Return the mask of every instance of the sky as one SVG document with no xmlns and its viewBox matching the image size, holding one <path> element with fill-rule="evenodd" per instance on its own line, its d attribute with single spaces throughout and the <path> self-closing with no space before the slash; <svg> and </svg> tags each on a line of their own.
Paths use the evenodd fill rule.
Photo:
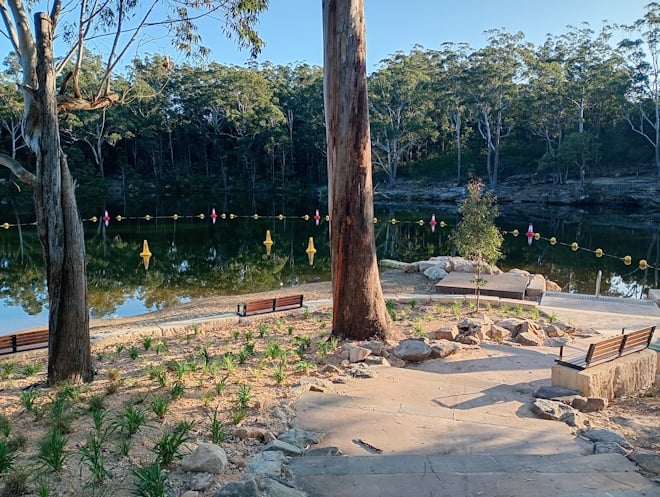
<svg viewBox="0 0 660 497">
<path fill-rule="evenodd" d="M 543 43 L 548 33 L 559 35 L 565 33 L 569 24 L 577 27 L 587 21 L 592 29 L 599 31 L 606 21 L 611 24 L 630 24 L 643 17 L 648 0 L 498 0 L 364 0 L 367 36 L 367 63 L 370 70 L 374 69 L 380 61 L 400 50 L 407 54 L 417 43 L 427 49 L 440 49 L 443 42 L 467 42 L 475 49 L 487 44 L 486 30 L 497 28 L 510 33 L 523 31 L 526 40 L 538 45 Z M 314 65 L 322 65 L 323 60 L 321 0 L 270 0 L 269 11 L 263 14 L 259 26 L 259 31 L 266 45 L 257 62 L 269 61 L 277 65 L 304 62 Z M 225 40 L 202 27 L 200 32 L 213 51 L 212 59 L 223 64 L 243 65 L 249 57 L 246 51 L 239 51 L 233 43 Z M 168 51 L 167 41 L 163 40 L 162 51 Z"/>
</svg>

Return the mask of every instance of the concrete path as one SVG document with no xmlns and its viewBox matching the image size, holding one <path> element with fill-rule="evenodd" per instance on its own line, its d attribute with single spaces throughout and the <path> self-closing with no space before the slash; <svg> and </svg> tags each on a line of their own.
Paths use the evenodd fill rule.
<svg viewBox="0 0 660 497">
<path fill-rule="evenodd" d="M 587 497 L 617 497 L 660 496 L 660 485 L 637 474 L 635 465 L 623 456 L 615 454 L 592 455 L 593 446 L 580 438 L 564 423 L 539 419 L 531 413 L 529 406 L 536 388 L 550 384 L 550 369 L 558 352 L 553 347 L 517 348 L 495 344 L 482 344 L 481 351 L 465 350 L 457 357 L 426 361 L 414 367 L 400 368 L 375 367 L 376 378 L 357 378 L 336 386 L 336 393 L 305 393 L 295 404 L 294 427 L 327 433 L 321 445 L 338 447 L 345 456 L 291 458 L 290 467 L 297 487 L 315 497 L 398 497 L 412 495 L 435 497 Z M 540 306 L 540 310 L 583 328 L 594 328 L 606 334 L 634 327 L 660 323 L 660 312 L 649 307 L 619 308 L 610 303 L 606 313 L 596 306 L 603 302 L 583 301 Z"/>
</svg>

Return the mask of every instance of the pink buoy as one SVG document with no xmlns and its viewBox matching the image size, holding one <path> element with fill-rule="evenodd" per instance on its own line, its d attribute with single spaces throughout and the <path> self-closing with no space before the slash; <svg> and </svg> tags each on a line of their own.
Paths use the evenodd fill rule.
<svg viewBox="0 0 660 497">
<path fill-rule="evenodd" d="M 431 226 L 432 233 L 433 232 L 435 232 L 435 230 L 437 223 L 436 218 L 434 212 L 431 217 L 431 219 L 429 223 Z"/>
<path fill-rule="evenodd" d="M 218 216 L 216 212 L 215 208 L 212 208 L 212 211 L 210 216 L 212 220 L 212 223 L 215 224 Z"/>
<path fill-rule="evenodd" d="M 534 240 L 535 235 L 532 222 L 531 224 L 530 222 L 528 228 L 526 235 L 528 242 L 528 246 L 531 246 L 532 244 L 533 238 Z"/>
<path fill-rule="evenodd" d="M 318 209 L 317 208 L 315 212 L 314 219 L 317 227 L 319 225 L 320 221 L 320 214 Z"/>
<path fill-rule="evenodd" d="M 108 227 L 110 219 L 109 213 L 106 209 L 102 218 L 104 222 L 106 227 Z"/>
</svg>

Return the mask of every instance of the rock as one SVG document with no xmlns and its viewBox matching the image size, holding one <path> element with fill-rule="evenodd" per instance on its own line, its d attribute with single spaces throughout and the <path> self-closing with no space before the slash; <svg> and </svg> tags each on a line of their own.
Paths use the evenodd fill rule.
<svg viewBox="0 0 660 497">
<path fill-rule="evenodd" d="M 561 292 L 562 290 L 561 286 L 554 282 L 549 280 L 546 280 L 546 291 L 549 292 Z"/>
<path fill-rule="evenodd" d="M 502 342 L 511 339 L 511 333 L 508 329 L 501 327 L 497 325 L 491 325 L 490 331 L 487 335 L 487 337 L 493 340 L 498 342 Z"/>
<path fill-rule="evenodd" d="M 435 281 L 444 279 L 448 274 L 445 270 L 439 267 L 430 267 L 423 272 L 424 276 L 431 280 Z"/>
<path fill-rule="evenodd" d="M 457 337 L 459 333 L 459 328 L 455 325 L 451 325 L 453 326 L 449 326 L 441 328 L 432 333 L 433 337 L 436 339 L 453 341 Z"/>
<path fill-rule="evenodd" d="M 437 340 L 430 343 L 431 351 L 430 358 L 444 358 L 449 356 L 461 350 L 460 344 L 451 341 L 445 340 Z"/>
<path fill-rule="evenodd" d="M 544 341 L 534 334 L 528 332 L 518 333 L 515 339 L 515 342 L 521 345 L 526 346 L 542 346 L 544 343 Z"/>
<path fill-rule="evenodd" d="M 457 272 L 472 273 L 476 272 L 475 264 L 471 261 L 458 257 L 452 257 L 450 260 L 451 266 L 451 270 Z"/>
<path fill-rule="evenodd" d="M 538 299 L 542 296 L 546 289 L 546 280 L 542 275 L 538 274 L 534 274 L 529 277 L 529 281 L 527 286 L 525 292 L 527 296 L 533 299 Z"/>
<path fill-rule="evenodd" d="M 190 454 L 184 458 L 181 464 L 181 469 L 186 471 L 212 473 L 217 474 L 223 471 L 227 464 L 227 457 L 224 449 L 214 444 L 208 443 L 202 443 Z"/>
<path fill-rule="evenodd" d="M 237 428 L 234 432 L 234 436 L 239 439 L 243 440 L 250 439 L 254 439 L 261 440 L 267 442 L 275 438 L 274 435 L 264 428 L 255 427 L 251 427 L 241 427 Z"/>
<path fill-rule="evenodd" d="M 618 444 L 625 449 L 630 450 L 632 447 L 625 437 L 615 431 L 604 429 L 594 429 L 596 428 L 583 431 L 580 435 L 585 438 L 594 443 L 601 442 L 607 443 L 609 442 L 613 442 Z"/>
<path fill-rule="evenodd" d="M 435 263 L 447 272 L 451 272 L 452 270 L 451 257 L 449 256 L 434 256 L 429 258 L 429 260 Z"/>
<path fill-rule="evenodd" d="M 542 418 L 564 422 L 570 426 L 580 428 L 585 426 L 586 422 L 578 412 L 571 407 L 559 402 L 539 398 L 534 401 L 531 406 L 531 410 L 538 416 Z"/>
<path fill-rule="evenodd" d="M 308 391 L 326 393 L 331 393 L 335 391 L 333 384 L 329 381 L 325 379 L 321 378 L 313 377 L 302 377 L 299 381 L 294 387 L 298 395 Z"/>
<path fill-rule="evenodd" d="M 572 407 L 582 412 L 597 412 L 606 409 L 608 404 L 607 399 L 594 397 L 586 398 L 581 396 L 577 396 L 572 400 L 571 405 Z"/>
<path fill-rule="evenodd" d="M 544 324 L 543 329 L 543 333 L 550 338 L 562 337 L 566 334 L 563 328 L 554 324 Z"/>
<path fill-rule="evenodd" d="M 399 345 L 392 350 L 392 354 L 396 357 L 405 361 L 412 362 L 420 362 L 428 358 L 431 352 L 430 346 L 422 340 L 411 339 L 407 339 L 400 342 Z"/>
<path fill-rule="evenodd" d="M 258 486 L 254 480 L 250 479 L 245 481 L 230 482 L 219 489 L 215 492 L 213 497 L 260 497 Z"/>
<path fill-rule="evenodd" d="M 343 372 L 339 368 L 333 365 L 325 365 L 322 370 L 323 373 L 328 374 L 340 374 Z"/>
<path fill-rule="evenodd" d="M 312 432 L 303 430 L 296 428 L 292 428 L 281 434 L 277 438 L 282 441 L 303 449 L 312 444 L 318 444 L 324 436 L 324 433 Z"/>
<path fill-rule="evenodd" d="M 199 497 L 199 492 L 194 490 L 189 490 L 180 495 L 182 496 L 180 497 Z"/>
<path fill-rule="evenodd" d="M 660 455 L 652 451 L 644 452 L 640 452 L 636 450 L 627 456 L 630 460 L 634 462 L 639 466 L 645 471 L 655 475 L 660 475 Z"/>
<path fill-rule="evenodd" d="M 538 338 L 546 338 L 543 332 L 533 321 L 523 320 L 520 324 L 513 329 L 511 333 L 514 340 L 520 334 L 524 333 L 528 333 L 533 335 Z"/>
<path fill-rule="evenodd" d="M 463 318 L 456 324 L 459 329 L 459 334 L 476 335 L 480 341 L 485 339 L 490 332 L 493 324 L 493 322 L 485 313 L 471 318 Z"/>
<path fill-rule="evenodd" d="M 375 356 L 371 355 L 371 356 L 366 357 L 364 362 L 369 365 L 380 365 L 384 366 L 389 367 L 391 366 L 390 362 L 385 357 L 379 356 Z"/>
<path fill-rule="evenodd" d="M 358 363 L 348 370 L 346 373 L 354 378 L 373 378 L 377 376 L 377 374 L 369 368 L 367 364 L 363 363 Z"/>
<path fill-rule="evenodd" d="M 194 473 L 190 480 L 189 486 L 191 490 L 200 491 L 205 491 L 214 484 L 215 480 L 214 475 L 207 473 Z"/>
<path fill-rule="evenodd" d="M 307 494 L 296 489 L 285 485 L 284 484 L 270 478 L 264 478 L 259 483 L 259 489 L 265 493 L 269 497 L 307 497 Z"/>
<path fill-rule="evenodd" d="M 508 273 L 515 274 L 519 274 L 529 278 L 531 275 L 528 271 L 517 268 L 513 268 L 509 270 Z"/>
<path fill-rule="evenodd" d="M 481 339 L 476 335 L 460 334 L 462 335 L 457 336 L 455 341 L 466 345 L 478 345 L 481 343 Z"/>
<path fill-rule="evenodd" d="M 370 340 L 369 341 L 363 342 L 359 345 L 362 347 L 370 350 L 372 355 L 383 356 L 385 352 L 385 345 L 382 341 Z"/>
<path fill-rule="evenodd" d="M 285 455 L 278 451 L 267 451 L 257 453 L 252 456 L 248 464 L 247 471 L 255 475 L 259 475 L 272 476 L 278 478 L 282 476 L 282 469 L 287 460 Z"/>
<path fill-rule="evenodd" d="M 571 401 L 575 397 L 581 395 L 578 391 L 558 386 L 542 386 L 534 392 L 534 397 L 552 400 L 561 401 L 567 398 Z"/>
<path fill-rule="evenodd" d="M 499 321 L 495 324 L 500 327 L 504 328 L 510 332 L 512 332 L 520 326 L 525 320 L 518 318 L 507 318 Z"/>
<path fill-rule="evenodd" d="M 378 264 L 382 267 L 404 270 L 404 272 L 409 265 L 410 267 L 410 264 L 402 261 L 391 260 L 387 259 L 381 259 Z"/>
<path fill-rule="evenodd" d="M 327 447 L 321 447 L 317 448 L 309 449 L 305 451 L 304 456 L 321 456 L 325 457 L 330 456 L 337 456 L 342 455 L 341 451 L 338 447 L 334 446 Z"/>
<path fill-rule="evenodd" d="M 626 456 L 628 451 L 616 442 L 595 442 L 593 448 L 593 454 L 617 453 Z"/>
<path fill-rule="evenodd" d="M 425 274 L 427 270 L 432 269 L 441 269 L 447 272 L 451 269 L 446 268 L 447 262 L 440 260 L 428 260 L 424 261 L 418 261 L 419 271 Z"/>
<path fill-rule="evenodd" d="M 557 348 L 563 346 L 564 346 L 571 342 L 571 339 L 568 337 L 560 337 L 558 338 L 548 338 L 544 340 L 543 341 L 543 345 L 547 347 L 553 347 Z"/>
<path fill-rule="evenodd" d="M 411 263 L 402 268 L 405 273 L 410 273 L 419 272 L 419 265 L 416 263 Z"/>
<path fill-rule="evenodd" d="M 370 349 L 351 344 L 349 346 L 347 343 L 347 349 L 349 353 L 349 363 L 356 363 L 364 360 L 368 356 L 372 353 Z"/>
<path fill-rule="evenodd" d="M 277 439 L 270 442 L 264 446 L 263 451 L 278 451 L 288 456 L 301 456 L 303 453 L 303 449 L 283 441 Z"/>
<path fill-rule="evenodd" d="M 394 356 L 388 357 L 388 361 L 392 367 L 403 368 L 407 365 L 406 364 L 405 360 L 403 360 Z"/>
</svg>

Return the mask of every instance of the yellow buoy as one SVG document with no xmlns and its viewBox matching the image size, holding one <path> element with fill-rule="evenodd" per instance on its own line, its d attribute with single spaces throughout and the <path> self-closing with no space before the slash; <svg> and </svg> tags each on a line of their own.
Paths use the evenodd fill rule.
<svg viewBox="0 0 660 497">
<path fill-rule="evenodd" d="M 92 216 L 90 219 L 90 220 L 92 223 L 96 223 L 98 219 L 96 216 Z"/>
<path fill-rule="evenodd" d="M 519 235 L 519 231 L 518 229 L 514 229 L 513 232 L 512 231 L 514 237 L 517 237 Z"/>
<path fill-rule="evenodd" d="M 10 226 L 8 222 L 6 222 L 2 224 L 2 228 L 5 228 L 3 229 L 8 230 Z"/>
<path fill-rule="evenodd" d="M 119 222 L 120 222 L 124 219 L 121 215 L 117 215 L 115 219 Z"/>
<path fill-rule="evenodd" d="M 443 228 L 446 226 L 446 223 L 443 221 L 440 222 L 440 227 Z"/>
<path fill-rule="evenodd" d="M 270 256 L 272 246 L 274 243 L 272 240 L 270 230 L 266 230 L 266 238 L 264 242 L 263 243 L 266 247 L 266 256 Z"/>
<path fill-rule="evenodd" d="M 632 261 L 632 260 L 631 256 L 627 255 L 623 258 L 624 265 L 630 265 Z"/>
<path fill-rule="evenodd" d="M 313 265 L 314 261 L 314 257 L 317 250 L 315 249 L 314 244 L 313 237 L 309 237 L 308 246 L 306 250 L 305 250 L 308 256 L 309 264 Z"/>
<path fill-rule="evenodd" d="M 573 242 L 571 245 L 571 249 L 574 251 L 577 251 L 579 247 L 578 243 L 577 242 Z"/>
<path fill-rule="evenodd" d="M 639 267 L 642 271 L 643 270 L 647 269 L 648 265 L 647 261 L 643 259 L 639 261 Z"/>
<path fill-rule="evenodd" d="M 595 254 L 597 258 L 601 258 L 603 255 L 603 250 L 601 248 L 597 248 L 595 251 Z"/>
<path fill-rule="evenodd" d="M 143 247 L 142 252 L 139 254 L 143 261 L 144 266 L 148 271 L 149 267 L 150 259 L 152 255 L 152 253 L 149 248 L 147 240 L 143 240 Z"/>
<path fill-rule="evenodd" d="M 557 242 L 557 241 L 556 237 L 551 237 L 550 239 L 550 243 L 551 245 L 555 245 Z"/>
<path fill-rule="evenodd" d="M 540 233 L 536 232 L 534 235 L 534 240 L 539 241 L 541 237 Z"/>
</svg>

